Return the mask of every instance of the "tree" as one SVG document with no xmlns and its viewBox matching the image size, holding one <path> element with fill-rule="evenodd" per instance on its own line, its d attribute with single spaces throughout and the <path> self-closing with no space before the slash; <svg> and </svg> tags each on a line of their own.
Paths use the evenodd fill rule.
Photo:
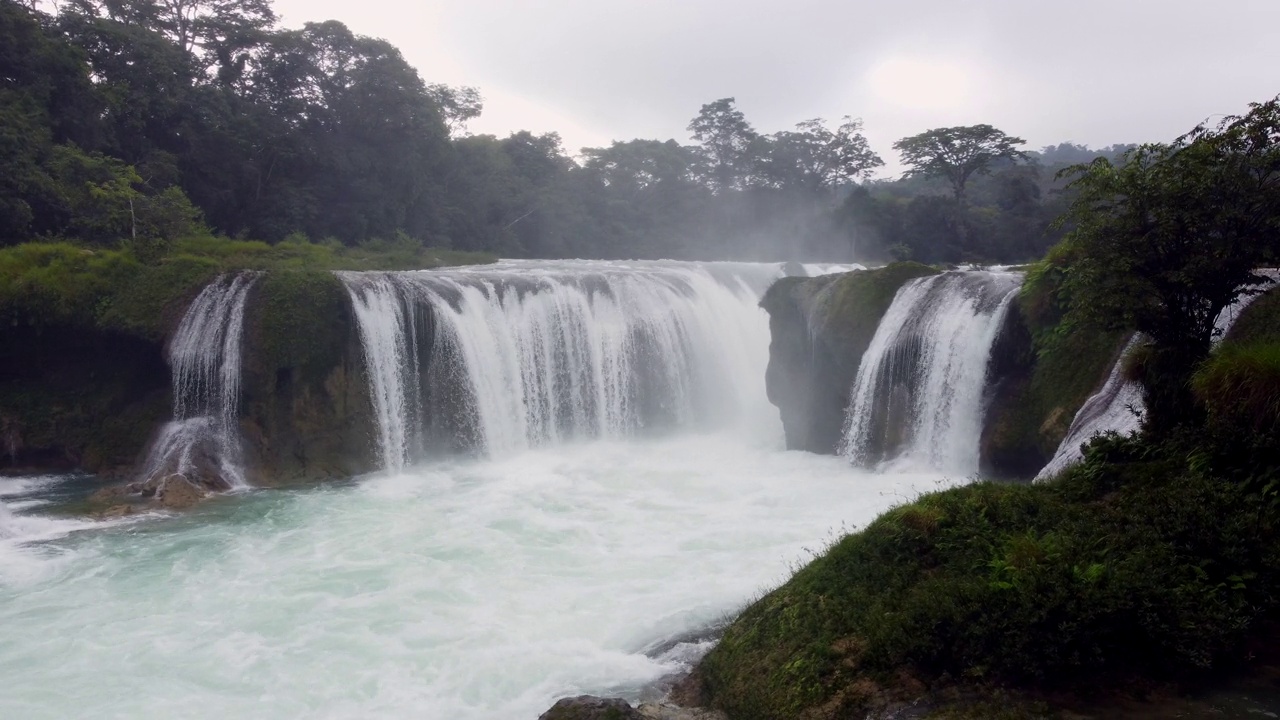
<svg viewBox="0 0 1280 720">
<path fill-rule="evenodd" d="M 933 129 L 917 135 L 900 139 L 892 146 L 900 152 L 903 162 L 910 167 L 906 176 L 939 177 L 950 183 L 957 203 L 964 205 L 966 184 L 972 176 L 988 172 L 996 161 L 1003 159 L 1013 161 L 1027 157 L 1017 147 L 1026 143 L 1023 139 L 1011 136 L 989 125 L 978 125 Z"/>
<path fill-rule="evenodd" d="M 846 116 L 835 131 L 828 129 L 822 119 L 807 120 L 797 124 L 795 131 L 782 131 L 762 139 L 757 172 L 764 185 L 777 188 L 796 187 L 812 192 L 831 189 L 843 183 L 867 178 L 874 169 L 884 165 L 883 161 L 870 147 L 862 131 L 862 121 Z"/>
<path fill-rule="evenodd" d="M 483 100 L 479 90 L 474 87 L 465 86 L 457 88 L 442 84 L 432 84 L 427 87 L 427 93 L 434 101 L 451 135 L 465 134 L 467 122 L 482 115 Z"/>
<path fill-rule="evenodd" d="M 722 192 L 742 188 L 751 170 L 751 159 L 748 151 L 759 136 L 740 110 L 735 107 L 735 98 L 729 97 L 703 105 L 697 117 L 692 120 L 687 129 L 700 144 L 700 153 L 705 164 L 702 175 L 707 185 L 717 192 Z"/>
<path fill-rule="evenodd" d="M 219 79 L 226 85 L 243 74 L 248 57 L 247 51 L 261 44 L 277 19 L 269 0 L 70 0 L 68 9 L 81 16 L 106 19 L 162 34 L 182 51 L 192 57 L 198 66 L 206 70 L 217 65 Z"/>
<path fill-rule="evenodd" d="M 1244 117 L 1228 117 L 1215 127 L 1201 126 L 1170 144 L 1148 144 L 1126 153 L 1120 165 L 1103 158 L 1072 169 L 1072 188 L 1078 194 L 1061 222 L 1076 224 L 1064 241 L 1064 250 L 1072 259 L 1063 286 L 1071 300 L 1070 318 L 1107 327 L 1139 330 L 1151 341 L 1143 369 L 1150 421 L 1157 430 L 1181 423 L 1193 413 L 1188 381 L 1196 365 L 1209 354 L 1217 315 L 1242 293 L 1252 293 L 1267 280 L 1254 271 L 1274 261 L 1280 249 L 1280 98 L 1252 105 Z"/>
</svg>

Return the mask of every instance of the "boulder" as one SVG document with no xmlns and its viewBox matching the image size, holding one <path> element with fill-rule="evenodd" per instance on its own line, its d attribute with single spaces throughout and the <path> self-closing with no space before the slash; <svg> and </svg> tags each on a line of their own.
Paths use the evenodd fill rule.
<svg viewBox="0 0 1280 720">
<path fill-rule="evenodd" d="M 603 698 L 587 695 L 561 699 L 546 712 L 540 716 L 538 720 L 645 720 L 645 716 L 625 701 L 617 698 Z"/>
<path fill-rule="evenodd" d="M 668 703 L 643 703 L 637 709 L 641 716 L 647 720 L 728 720 L 727 715 L 720 711 L 706 708 L 690 708 L 682 707 Z"/>
<path fill-rule="evenodd" d="M 160 482 L 156 494 L 156 498 L 162 506 L 171 509 L 189 509 L 205 497 L 206 493 L 182 476 L 174 474 L 165 478 Z"/>
</svg>

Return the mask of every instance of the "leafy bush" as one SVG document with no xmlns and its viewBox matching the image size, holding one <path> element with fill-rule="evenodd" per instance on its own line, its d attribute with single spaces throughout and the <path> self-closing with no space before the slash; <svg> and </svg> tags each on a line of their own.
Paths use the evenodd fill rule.
<svg viewBox="0 0 1280 720">
<path fill-rule="evenodd" d="M 1272 526 L 1274 510 L 1247 487 L 1187 468 L 1184 449 L 1153 449 L 1134 440 L 1111 437 L 1095 442 L 1087 461 L 1048 486 L 981 484 L 932 494 L 885 514 L 860 533 L 842 539 L 783 586 L 748 608 L 704 661 L 701 671 L 712 700 L 736 718 L 793 718 L 820 706 L 834 716 L 859 709 L 883 686 L 899 685 L 904 672 L 928 683 L 947 678 L 969 683 L 1013 683 L 1024 686 L 1103 686 L 1134 676 L 1171 678 L 1244 660 L 1246 635 L 1274 611 L 1278 544 Z"/>
</svg>

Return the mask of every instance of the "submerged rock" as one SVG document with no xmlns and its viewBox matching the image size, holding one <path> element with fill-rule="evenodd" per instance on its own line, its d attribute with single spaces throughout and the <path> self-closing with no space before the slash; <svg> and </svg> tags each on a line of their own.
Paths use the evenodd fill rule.
<svg viewBox="0 0 1280 720">
<path fill-rule="evenodd" d="M 728 720 L 727 715 L 720 711 L 704 708 L 687 708 L 667 703 L 643 703 L 637 709 L 640 715 L 647 720 Z"/>
<path fill-rule="evenodd" d="M 624 700 L 616 698 L 603 698 L 586 695 L 558 700 L 548 711 L 539 716 L 539 720 L 645 720 L 647 716 L 643 715 Z"/>
<path fill-rule="evenodd" d="M 90 516 L 97 520 L 102 520 L 117 519 L 133 515 L 136 512 L 134 506 L 127 504 L 118 504 L 110 507 L 100 512 L 92 513 Z"/>
</svg>

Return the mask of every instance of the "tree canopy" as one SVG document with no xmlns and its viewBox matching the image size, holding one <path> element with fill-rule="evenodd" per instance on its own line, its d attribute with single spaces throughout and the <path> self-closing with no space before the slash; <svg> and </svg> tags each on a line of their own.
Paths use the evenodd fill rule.
<svg viewBox="0 0 1280 720">
<path fill-rule="evenodd" d="M 1026 154 L 1016 148 L 1026 143 L 1023 139 L 1011 136 L 989 125 L 981 125 L 939 128 L 898 140 L 893 147 L 900 152 L 904 164 L 909 165 L 908 175 L 940 177 L 949 182 L 957 202 L 963 202 L 967 183 L 973 175 L 988 173 L 997 160 L 1015 161 L 1026 158 Z"/>
<path fill-rule="evenodd" d="M 53 16 L 11 0 L 0 2 L 0 244 L 53 237 L 98 244 L 133 242 L 135 230 L 160 252 L 167 244 L 154 235 L 197 231 L 276 242 L 291 236 L 351 245 L 406 236 L 423 245 L 489 251 L 511 256 L 863 261 L 908 257 L 926 262 L 1023 261 L 1036 258 L 1056 237 L 1045 230 L 1061 202 L 1051 181 L 1033 169 L 991 162 L 988 177 L 971 181 L 964 208 L 922 176 L 893 181 L 871 179 L 883 162 L 852 115 L 831 123 L 817 117 L 771 133 L 756 129 L 731 96 L 704 104 L 689 125 L 690 138 L 622 140 L 571 155 L 554 133 L 513 132 L 507 137 L 471 135 L 467 125 L 484 110 L 479 90 L 428 82 L 389 42 L 361 36 L 335 21 L 282 29 L 269 0 L 67 0 Z M 119 223 L 121 208 L 132 202 L 130 223 Z"/>
<path fill-rule="evenodd" d="M 1275 262 L 1280 251 L 1280 99 L 1253 105 L 1246 115 L 1228 117 L 1215 126 L 1201 126 L 1169 144 L 1147 144 L 1126 152 L 1118 163 L 1102 157 L 1068 170 L 1076 196 L 1062 222 L 1073 225 L 1062 246 L 1070 267 L 1063 285 L 1072 300 L 1072 317 L 1078 321 L 1140 331 L 1150 339 L 1151 351 L 1145 371 L 1151 412 L 1158 423 L 1177 423 L 1192 404 L 1187 388 L 1190 374 L 1209 352 L 1218 315 L 1240 295 L 1254 293 L 1269 280 L 1256 271 Z"/>
</svg>

